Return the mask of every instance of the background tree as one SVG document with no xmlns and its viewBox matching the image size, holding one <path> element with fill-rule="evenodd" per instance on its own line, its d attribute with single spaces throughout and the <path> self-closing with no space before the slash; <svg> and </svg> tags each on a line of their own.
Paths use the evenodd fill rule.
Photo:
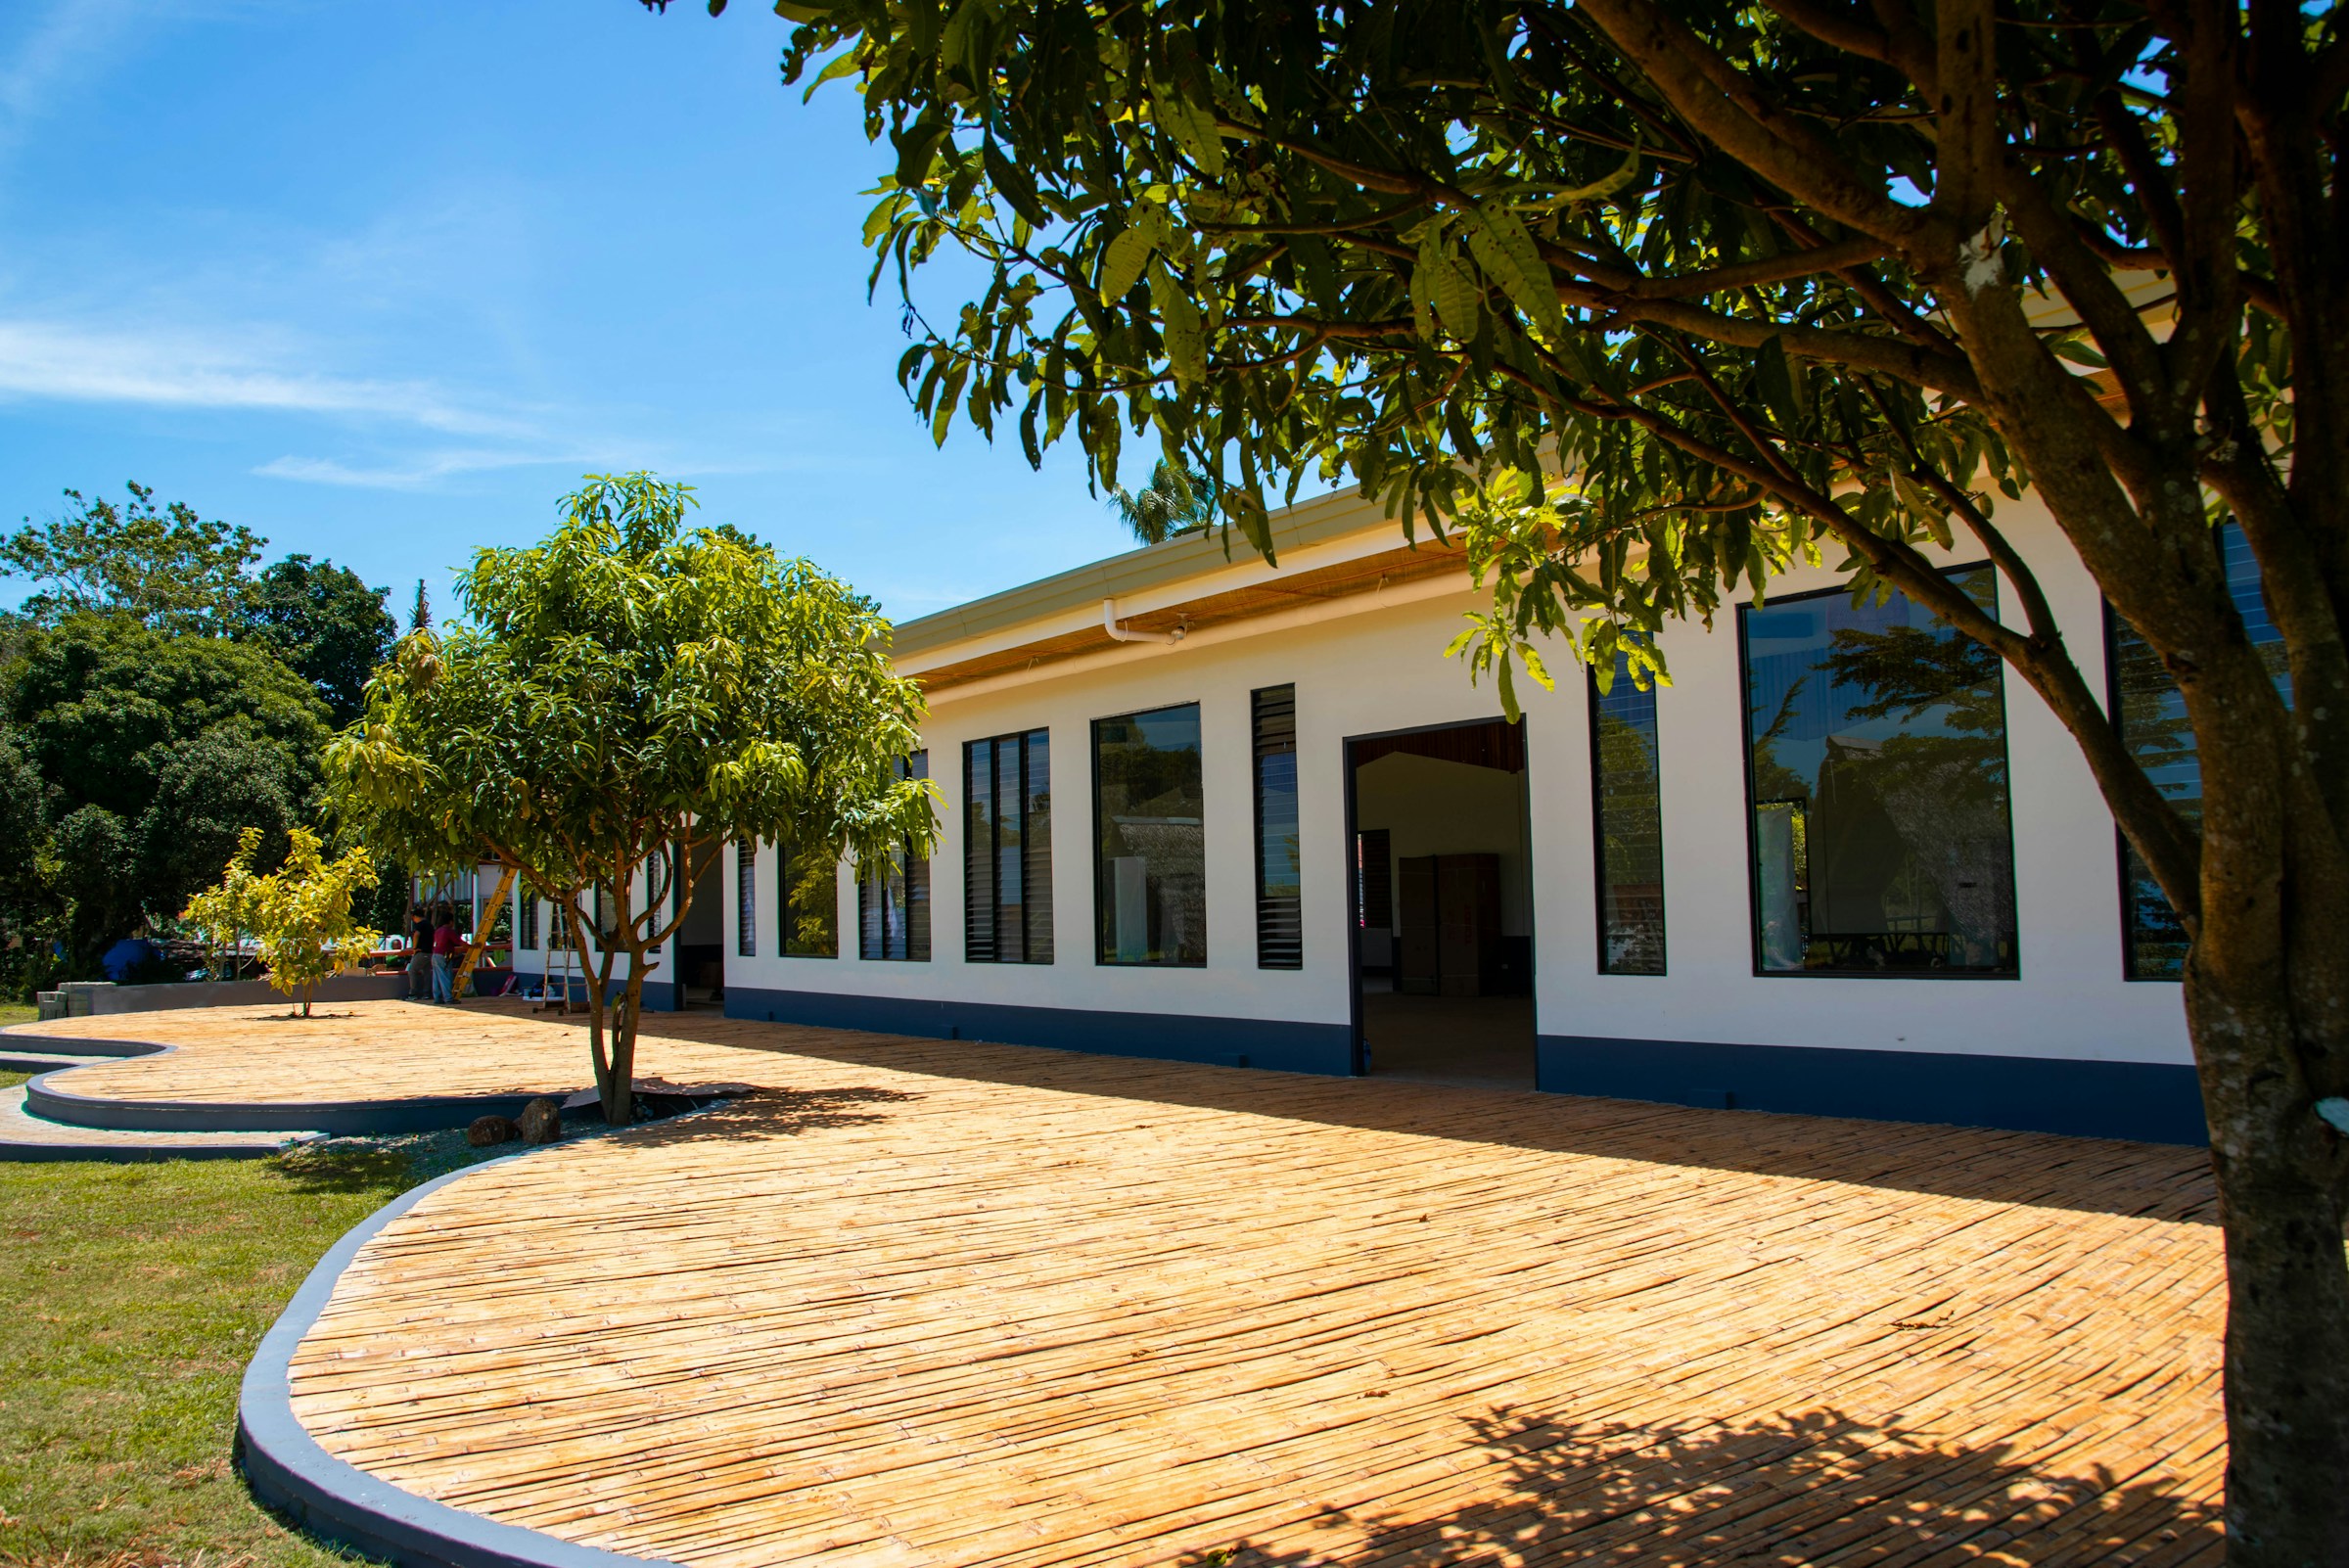
<svg viewBox="0 0 2349 1568">
<path fill-rule="evenodd" d="M 689 488 L 638 475 L 586 478 L 551 537 L 533 548 L 483 550 L 457 583 L 468 621 L 446 635 L 412 632 L 368 689 L 364 719 L 329 748 L 334 808 L 360 840 L 412 864 L 491 859 L 517 870 L 526 889 L 566 910 L 573 930 L 605 930 L 588 986 L 590 1054 L 607 1120 L 623 1125 L 632 1114 L 633 1056 L 647 958 L 685 919 L 697 881 L 730 840 L 766 840 L 863 855 L 931 843 L 936 829 L 928 785 L 892 774 L 917 743 L 923 709 L 918 688 L 890 669 L 887 623 L 870 603 L 805 561 L 778 561 L 771 549 L 728 528 L 685 528 Z"/>
<path fill-rule="evenodd" d="M 397 627 L 386 605 L 389 589 L 368 587 L 354 572 L 299 553 L 290 555 L 264 569 L 249 588 L 239 634 L 265 647 L 312 684 L 328 708 L 331 723 L 338 729 L 359 715 L 366 680 L 389 656 Z"/>
<path fill-rule="evenodd" d="M 88 971 L 107 945 L 150 921 L 172 919 L 193 893 L 215 876 L 245 825 L 263 828 L 269 859 L 283 853 L 286 829 L 303 816 L 316 785 L 319 755 L 327 737 L 326 709 L 309 685 L 265 650 L 223 637 L 169 634 L 124 617 L 79 616 L 28 632 L 17 662 L 0 672 L 0 718 L 42 782 L 51 828 L 49 896 L 58 907 L 73 972 Z"/>
<path fill-rule="evenodd" d="M 130 481 L 128 501 L 119 506 L 104 497 L 88 501 L 75 489 L 63 492 L 77 510 L 37 528 L 28 521 L 15 533 L 0 538 L 0 576 L 27 576 L 42 584 L 20 609 L 37 623 L 54 623 L 73 614 L 123 614 L 159 630 L 226 632 L 242 621 L 252 569 L 266 542 L 246 528 L 204 520 L 184 501 L 156 506 L 153 489 Z"/>
<path fill-rule="evenodd" d="M 1138 492 L 1113 486 L 1110 506 L 1142 544 L 1153 546 L 1181 533 L 1203 530 L 1213 525 L 1220 515 L 1212 483 L 1175 463 L 1161 459 L 1154 467 L 1149 480 Z"/>
<path fill-rule="evenodd" d="M 1462 651 L 1502 677 L 1551 632 L 1606 664 L 1625 633 L 1703 615 L 1798 563 L 1834 561 L 1861 593 L 1891 585 L 2002 658 L 2073 734 L 2119 824 L 2192 940 L 2183 985 L 2227 1225 L 2230 1554 L 2247 1564 L 2349 1562 L 2349 1280 L 2341 1245 L 2349 1158 L 2349 298 L 2340 170 L 2349 54 L 2336 8 L 2197 0 L 1769 0 L 1745 8 L 1693 0 L 1361 0 L 1275 7 L 1218 0 L 789 1 L 785 78 L 852 76 L 893 155 L 865 238 L 902 285 L 945 249 L 977 256 L 985 284 L 899 364 L 932 428 L 1015 429 L 1028 454 L 1074 434 L 1099 481 L 1115 484 L 1128 430 L 1219 480 L 1224 519 L 1268 553 L 1264 488 L 1349 477 L 1410 528 L 1461 526 L 1497 602 Z M 2202 764 L 2199 819 L 2169 804 L 2123 744 L 1997 513 L 2029 484 L 2106 598 L 2177 681 Z M 2213 523 L 2236 524 L 2259 560 L 2290 679 L 2280 692 L 2229 596 Z M 1960 535 L 2000 568 L 2017 611 L 2011 625 L 1957 592 L 1934 550 Z"/>
</svg>

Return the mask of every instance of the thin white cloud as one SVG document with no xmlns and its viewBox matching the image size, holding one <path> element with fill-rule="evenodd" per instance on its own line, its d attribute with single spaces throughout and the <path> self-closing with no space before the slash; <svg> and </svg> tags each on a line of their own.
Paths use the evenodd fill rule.
<svg viewBox="0 0 2349 1568">
<path fill-rule="evenodd" d="M 527 438 L 536 433 L 530 421 L 469 407 L 424 383 L 345 378 L 287 367 L 280 355 L 264 357 L 209 335 L 98 328 L 58 321 L 0 318 L 0 397 L 232 410 L 275 411 L 389 420 L 451 434 Z"/>
<path fill-rule="evenodd" d="M 569 466 L 583 460 L 569 454 L 484 450 L 427 453 L 406 462 L 371 467 L 355 467 L 337 460 L 285 455 L 253 469 L 255 475 L 301 483 L 359 488 L 416 489 L 440 480 L 463 474 L 533 466 Z"/>
</svg>

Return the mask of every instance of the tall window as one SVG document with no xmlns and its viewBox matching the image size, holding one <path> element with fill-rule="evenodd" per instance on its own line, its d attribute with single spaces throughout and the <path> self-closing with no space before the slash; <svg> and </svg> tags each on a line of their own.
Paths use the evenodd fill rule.
<svg viewBox="0 0 2349 1568">
<path fill-rule="evenodd" d="M 539 900 L 534 893 L 525 886 L 519 889 L 516 898 L 520 913 L 517 945 L 521 950 L 536 950 L 539 945 Z"/>
<path fill-rule="evenodd" d="M 736 845 L 737 858 L 737 893 L 738 955 L 749 957 L 758 954 L 756 879 L 757 846 L 754 840 L 739 840 Z"/>
<path fill-rule="evenodd" d="M 2143 638 L 2106 606 L 2111 705 L 2123 742 L 2161 792 L 2189 822 L 2198 820 L 2201 792 L 2198 752 L 2182 697 L 2160 660 Z M 2125 978 L 2132 980 L 2179 980 L 2189 943 L 2171 903 L 2125 838 L 2121 843 Z M 2287 702 L 2291 699 L 2286 649 L 2266 609 L 2258 564 L 2239 527 L 2230 522 L 2218 530 L 2228 588 L 2247 634 Z"/>
<path fill-rule="evenodd" d="M 914 855 L 909 846 L 900 842 L 884 857 L 859 866 L 859 957 L 865 960 L 928 961 L 931 957 L 930 874 L 928 858 Z M 898 779 L 928 779 L 927 751 L 922 751 L 894 764 Z"/>
<path fill-rule="evenodd" d="M 1594 672 L 1589 678 L 1590 713 L 1600 974 L 1662 975 L 1667 967 L 1656 688 L 1638 689 L 1620 655 L 1608 688 L 1601 693 Z"/>
<path fill-rule="evenodd" d="M 787 842 L 778 846 L 779 927 L 783 956 L 833 958 L 838 956 L 838 855 L 826 849 L 804 849 Z"/>
<path fill-rule="evenodd" d="M 1039 730 L 966 743 L 964 750 L 965 846 L 965 957 L 967 962 L 1052 963 L 1051 797 L 1048 731 Z"/>
<path fill-rule="evenodd" d="M 1096 844 L 1097 961 L 1104 964 L 1204 966 L 1206 957 L 1203 799 L 1199 707 L 1191 704 L 1093 721 Z"/>
<path fill-rule="evenodd" d="M 1293 969 L 1302 968 L 1301 863 L 1294 685 L 1283 685 L 1255 691 L 1251 700 L 1254 733 L 1257 943 L 1259 968 Z"/>
<path fill-rule="evenodd" d="M 2018 974 L 2003 688 L 1998 658 L 1901 594 L 1856 607 L 1843 589 L 1739 607 L 1750 791 L 1756 973 L 1923 974 L 2010 977 Z M 1983 566 L 1949 572 L 1951 581 L 1995 615 L 1995 576 Z"/>
</svg>

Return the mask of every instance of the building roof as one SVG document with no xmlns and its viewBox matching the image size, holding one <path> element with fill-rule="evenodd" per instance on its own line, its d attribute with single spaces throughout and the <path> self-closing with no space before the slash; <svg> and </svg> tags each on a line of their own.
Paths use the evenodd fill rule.
<svg viewBox="0 0 2349 1568">
<path fill-rule="evenodd" d="M 1194 633 L 1444 577 L 1466 576 L 1466 558 L 1455 542 L 1425 537 L 1407 543 L 1399 523 L 1351 490 L 1307 500 L 1271 515 L 1274 562 L 1268 564 L 1239 535 L 1191 534 L 1109 558 L 900 624 L 895 630 L 892 653 L 900 671 L 917 676 L 932 693 L 1117 648 L 1104 623 L 1104 602 L 1114 604 L 1119 624 L 1138 631 Z"/>
</svg>

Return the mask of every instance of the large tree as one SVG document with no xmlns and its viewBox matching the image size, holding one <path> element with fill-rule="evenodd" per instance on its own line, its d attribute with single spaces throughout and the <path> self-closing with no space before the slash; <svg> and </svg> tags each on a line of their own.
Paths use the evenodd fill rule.
<svg viewBox="0 0 2349 1568">
<path fill-rule="evenodd" d="M 248 589 L 239 634 L 267 647 L 314 686 L 338 728 L 353 720 L 361 711 L 365 681 L 389 656 L 397 627 L 386 605 L 389 589 L 370 587 L 351 570 L 295 552 L 263 569 Z"/>
<path fill-rule="evenodd" d="M 2248 1564 L 2349 1562 L 2349 1279 L 2341 1244 L 2349 1141 L 2349 251 L 2340 170 L 2349 54 L 2335 8 L 2269 0 L 1576 0 L 1572 5 L 1482 0 L 786 0 L 785 78 L 851 76 L 891 155 L 865 239 L 903 285 L 942 251 L 977 256 L 985 283 L 957 312 L 927 317 L 899 371 L 933 429 L 1013 430 L 1030 455 L 1072 434 L 1110 484 L 1128 431 L 1218 479 L 1227 521 L 1268 550 L 1261 491 L 1313 474 L 1351 478 L 1409 526 L 1462 527 L 1497 596 L 1471 657 L 1503 672 L 1554 631 L 1604 663 L 1651 630 L 1828 551 L 1859 591 L 1896 587 L 2000 657 L 2060 718 L 2192 944 L 2183 979 L 2227 1229 L 2231 1553 Z M 2170 804 L 2122 741 L 1996 503 L 2030 486 L 2110 603 L 2175 679 L 2202 764 L 2199 818 Z M 2237 525 L 2258 560 L 2290 677 L 2281 691 L 2228 593 L 2216 524 Z M 1965 597 L 1925 546 L 1957 535 L 1998 564 L 2019 611 L 2012 625 Z"/>
<path fill-rule="evenodd" d="M 107 945 L 149 921 L 173 919 L 192 894 L 217 877 L 245 826 L 263 829 L 267 855 L 283 854 L 286 829 L 301 817 L 316 784 L 328 715 L 309 685 L 266 650 L 227 638 L 158 630 L 124 615 L 80 614 L 25 633 L 16 661 L 0 670 L 0 719 L 41 783 L 48 827 L 49 899 L 65 917 L 70 967 L 86 974 Z"/>
<path fill-rule="evenodd" d="M 243 623 L 253 568 L 266 542 L 246 528 L 205 519 L 185 501 L 157 506 L 152 488 L 130 481 L 127 500 L 118 505 L 102 495 L 93 500 L 70 488 L 63 492 L 75 510 L 37 527 L 27 520 L 16 532 L 0 537 L 0 576 L 27 576 L 38 585 L 21 609 L 27 618 L 46 624 L 86 612 L 128 616 L 158 629 L 224 633 Z"/>
<path fill-rule="evenodd" d="M 871 603 L 803 560 L 787 561 L 730 527 L 686 529 L 689 488 L 638 475 L 586 478 L 554 533 L 534 548 L 483 550 L 456 584 L 468 620 L 443 635 L 414 630 L 367 688 L 365 716 L 329 748 L 335 809 L 364 844 L 412 865 L 495 861 L 517 872 L 527 892 L 561 905 L 572 930 L 596 934 L 588 994 L 591 1063 L 608 1121 L 629 1120 L 635 1040 L 649 955 L 684 922 L 698 882 L 728 841 L 778 841 L 832 864 L 842 853 L 881 856 L 905 841 L 926 848 L 936 831 L 929 785 L 897 777 L 894 765 L 919 745 L 920 690 L 890 669 L 887 624 Z"/>
</svg>

